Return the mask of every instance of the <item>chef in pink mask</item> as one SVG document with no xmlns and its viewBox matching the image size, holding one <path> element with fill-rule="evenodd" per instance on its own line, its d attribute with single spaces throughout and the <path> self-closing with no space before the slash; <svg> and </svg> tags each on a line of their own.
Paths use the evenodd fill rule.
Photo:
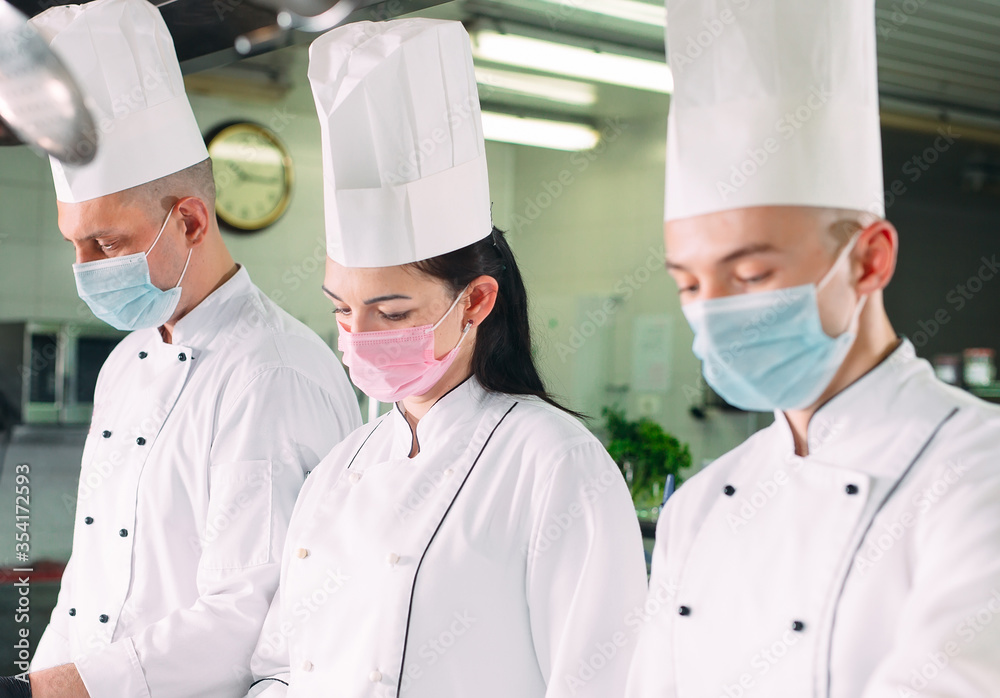
<svg viewBox="0 0 1000 698">
<path fill-rule="evenodd" d="M 310 49 L 309 75 L 321 123 L 328 255 L 324 289 L 339 323 L 339 343 L 354 384 L 374 399 L 394 403 L 392 409 L 346 438 L 309 477 L 293 512 L 278 591 L 254 655 L 252 696 L 325 696 L 333 686 L 342 695 L 505 698 L 601 697 L 622 695 L 633 644 L 624 619 L 645 599 L 646 577 L 640 531 L 626 485 L 601 443 L 547 393 L 532 360 L 526 291 L 505 235 L 492 226 L 482 126 L 468 35 L 460 22 L 407 19 L 344 26 L 319 37 Z"/>
</svg>

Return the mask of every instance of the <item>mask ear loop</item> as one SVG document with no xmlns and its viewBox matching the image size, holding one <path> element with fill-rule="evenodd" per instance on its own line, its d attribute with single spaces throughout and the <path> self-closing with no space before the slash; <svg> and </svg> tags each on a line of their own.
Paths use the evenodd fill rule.
<svg viewBox="0 0 1000 698">
<path fill-rule="evenodd" d="M 857 231 L 852 237 L 844 248 L 840 253 L 832 266 L 817 285 L 817 291 L 820 291 L 828 283 L 842 263 L 848 258 L 855 247 L 862 231 Z"/>
<path fill-rule="evenodd" d="M 456 345 L 453 351 L 457 351 L 462 344 L 469 331 L 473 325 L 473 321 L 470 319 L 463 327 L 459 342 Z"/>
<path fill-rule="evenodd" d="M 866 294 L 860 298 L 858 302 L 847 330 L 856 336 L 859 325 L 860 316 L 863 309 L 869 296 Z"/>
<path fill-rule="evenodd" d="M 465 287 L 458 295 L 448 310 L 440 320 L 432 326 L 431 331 L 433 332 L 450 314 L 464 295 L 465 291 L 468 287 Z M 469 331 L 473 325 L 473 322 L 470 318 L 463 327 L 459 341 L 450 353 L 454 353 L 458 351 Z"/>
<path fill-rule="evenodd" d="M 438 322 L 434 324 L 431 328 L 432 331 L 436 330 L 439 325 L 449 316 L 452 311 L 457 305 L 463 296 L 467 287 L 459 293 L 449 308 L 444 315 L 440 318 Z"/>
<path fill-rule="evenodd" d="M 166 217 L 163 222 L 157 236 L 154 241 L 144 255 L 148 255 L 156 245 L 163 233 L 167 224 L 171 218 L 174 208 L 175 207 L 171 206 Z"/>
<path fill-rule="evenodd" d="M 175 283 L 175 288 L 179 287 L 185 275 L 192 257 L 193 249 L 189 250 L 189 254 L 184 267 L 180 276 L 176 284 Z"/>
<path fill-rule="evenodd" d="M 165 219 L 154 241 L 145 254 L 148 258 L 148 255 L 155 246 L 165 230 L 165 228 L 171 217 L 175 206 L 171 206 Z M 181 274 L 174 288 L 179 287 L 184 277 L 189 266 L 193 251 L 193 250 L 189 250 L 189 254 Z"/>
<path fill-rule="evenodd" d="M 850 254 L 854 249 L 862 231 L 858 230 L 852 237 L 844 248 L 839 254 L 837 259 L 833 265 L 820 282 L 816 285 L 817 293 L 828 283 L 843 261 L 849 258 Z M 850 321 L 844 332 L 852 334 L 856 336 L 860 317 L 869 295 L 865 294 L 858 299 Z"/>
</svg>

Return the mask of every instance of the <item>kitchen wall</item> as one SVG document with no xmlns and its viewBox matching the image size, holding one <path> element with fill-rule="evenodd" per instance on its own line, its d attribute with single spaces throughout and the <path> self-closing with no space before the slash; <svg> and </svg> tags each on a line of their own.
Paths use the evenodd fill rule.
<svg viewBox="0 0 1000 698">
<path fill-rule="evenodd" d="M 884 152 L 888 218 L 894 222 L 900 233 L 900 259 L 895 279 L 886 292 L 886 303 L 897 331 L 911 337 L 920 354 L 928 358 L 941 353 L 959 353 L 967 347 L 988 347 L 1000 351 L 1000 146 L 980 143 L 947 128 L 938 133 L 890 132 L 885 139 Z"/>
<path fill-rule="evenodd" d="M 709 409 L 701 420 L 690 413 L 703 399 L 698 363 L 690 352 L 691 334 L 679 310 L 675 289 L 662 266 L 662 205 L 666 97 L 642 95 L 646 109 L 606 109 L 600 119 L 605 141 L 592 153 L 579 154 L 493 143 L 487 145 L 495 223 L 508 232 L 531 294 L 537 360 L 550 387 L 572 407 L 599 419 L 602 406 L 619 403 L 634 416 L 649 415 L 691 446 L 696 465 L 722 454 L 771 418 Z M 886 298 L 899 330 L 912 335 L 939 308 L 949 309 L 949 324 L 920 346 L 926 353 L 972 345 L 1000 347 L 1000 293 L 989 282 L 958 311 L 948 302 L 951 289 L 978 271 L 981 257 L 998 253 L 1000 205 L 996 196 L 961 191 L 962 166 L 975 150 L 994 157 L 994 150 L 959 141 L 945 149 L 915 182 L 902 168 L 909 159 L 934 146 L 936 135 L 892 131 L 886 134 L 887 184 L 901 178 L 905 192 L 895 196 L 888 214 L 900 227 L 903 246 L 897 279 Z M 290 148 L 295 168 L 294 199 L 284 218 L 256 235 L 225 234 L 235 258 L 248 267 L 254 281 L 282 306 L 334 344 L 335 322 L 319 289 L 325 257 L 318 125 L 300 64 L 290 90 L 279 99 L 247 99 L 201 94 L 192 86 L 191 101 L 203 132 L 232 119 L 251 120 L 271 127 Z M 0 149 L 0 319 L 90 320 L 89 312 L 76 296 L 71 269 L 73 250 L 58 234 L 48 163 L 23 147 Z"/>
</svg>

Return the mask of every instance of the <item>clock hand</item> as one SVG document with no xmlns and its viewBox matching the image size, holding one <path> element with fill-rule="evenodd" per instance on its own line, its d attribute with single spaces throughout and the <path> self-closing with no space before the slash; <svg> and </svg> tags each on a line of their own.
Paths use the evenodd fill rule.
<svg viewBox="0 0 1000 698">
<path fill-rule="evenodd" d="M 247 181 L 250 177 L 240 168 L 234 162 L 230 161 L 229 163 L 229 167 L 237 176 L 240 180 Z"/>
<path fill-rule="evenodd" d="M 247 174 L 242 178 L 248 181 L 269 184 L 277 183 L 281 183 L 281 177 L 276 177 L 266 178 L 264 177 Z"/>
</svg>

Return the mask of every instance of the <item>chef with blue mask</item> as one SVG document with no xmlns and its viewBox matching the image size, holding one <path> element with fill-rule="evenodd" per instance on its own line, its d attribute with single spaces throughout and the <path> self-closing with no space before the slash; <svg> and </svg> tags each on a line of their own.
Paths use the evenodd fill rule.
<svg viewBox="0 0 1000 698">
<path fill-rule="evenodd" d="M 893 276 L 898 247 L 897 230 L 884 218 L 873 0 L 830 3 L 766 0 L 753 3 L 668 0 L 667 48 L 676 81 L 668 127 L 665 239 L 668 268 L 676 281 L 707 383 L 726 401 L 745 410 L 774 411 L 776 422 L 687 481 L 667 503 L 658 522 L 650 588 L 625 696 L 629 698 L 739 698 L 766 697 L 893 698 L 922 695 L 968 698 L 999 695 L 1000 668 L 1000 410 L 940 382 L 909 341 L 897 336 L 884 309 L 883 291 Z M 723 29 L 699 55 L 686 49 L 716 20 Z"/>
<path fill-rule="evenodd" d="M 229 255 L 215 219 L 212 165 L 188 100 L 170 34 L 156 7 L 143 0 L 97 0 L 88 4 L 52 7 L 31 21 L 74 74 L 97 116 L 99 149 L 93 162 L 79 168 L 51 161 L 61 231 L 76 250 L 75 274 L 79 295 L 99 319 L 131 333 L 117 346 L 98 375 L 92 423 L 83 453 L 71 556 L 63 576 L 57 603 L 34 655 L 28 680 L 35 696 L 113 698 L 240 696 L 249 681 L 249 658 L 277 585 L 285 528 L 306 473 L 361 420 L 353 390 L 335 354 L 319 337 L 272 302 Z M 20 680 L 11 690 L 27 691 L 28 683 Z"/>
</svg>

